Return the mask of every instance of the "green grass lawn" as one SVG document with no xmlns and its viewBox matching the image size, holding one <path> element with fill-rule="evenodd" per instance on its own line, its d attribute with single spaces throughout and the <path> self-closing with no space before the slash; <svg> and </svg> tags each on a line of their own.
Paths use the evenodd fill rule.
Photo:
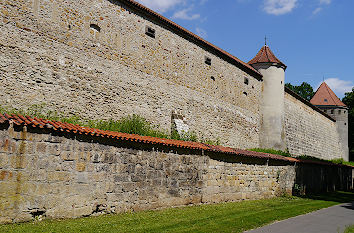
<svg viewBox="0 0 354 233">
<path fill-rule="evenodd" d="M 345 233 L 354 233 L 354 225 L 347 227 L 344 232 Z"/>
<path fill-rule="evenodd" d="M 46 220 L 39 222 L 32 222 L 28 223 L 4 225 L 0 226 L 0 232 L 242 232 L 246 230 L 262 226 L 275 221 L 284 219 L 334 205 L 344 202 L 349 202 L 354 200 L 354 193 L 350 192 L 339 192 L 330 194 L 313 196 L 305 198 L 295 197 L 283 197 L 271 199 L 209 205 L 205 205 L 166 209 L 162 210 L 112 215 L 65 220 Z"/>
</svg>

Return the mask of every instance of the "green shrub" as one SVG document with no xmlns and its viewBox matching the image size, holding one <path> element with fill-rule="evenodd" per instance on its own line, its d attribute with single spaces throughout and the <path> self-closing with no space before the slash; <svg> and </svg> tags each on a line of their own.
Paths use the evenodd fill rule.
<svg viewBox="0 0 354 233">
<path fill-rule="evenodd" d="M 31 106 L 26 110 L 20 110 L 12 108 L 4 107 L 0 106 L 0 113 L 17 114 L 34 117 L 63 122 L 80 125 L 81 126 L 93 128 L 110 131 L 126 133 L 131 134 L 135 134 L 143 136 L 149 136 L 161 138 L 173 139 L 187 141 L 195 141 L 193 142 L 201 141 L 205 143 L 210 144 L 218 145 L 220 144 L 219 140 L 214 141 L 209 139 L 205 140 L 199 140 L 196 133 L 194 131 L 181 133 L 180 135 L 176 130 L 172 130 L 171 134 L 165 131 L 161 130 L 158 125 L 154 125 L 143 117 L 134 114 L 117 120 L 110 119 L 108 120 L 86 120 L 72 113 L 70 116 L 65 116 L 55 111 L 45 111 L 45 104 L 36 104 Z"/>
<path fill-rule="evenodd" d="M 250 151 L 260 152 L 272 154 L 280 155 L 288 157 L 291 157 L 291 154 L 287 151 L 276 150 L 272 149 L 257 148 L 253 148 L 251 149 L 247 149 Z"/>
</svg>

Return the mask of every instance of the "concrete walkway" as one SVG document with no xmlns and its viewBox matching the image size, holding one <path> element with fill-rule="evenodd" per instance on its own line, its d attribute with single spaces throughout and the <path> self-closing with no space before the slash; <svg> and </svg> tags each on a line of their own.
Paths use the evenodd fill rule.
<svg viewBox="0 0 354 233">
<path fill-rule="evenodd" d="M 344 229 L 349 225 L 354 225 L 354 203 L 350 203 L 342 204 L 323 209 L 307 214 L 295 217 L 268 225 L 251 231 L 247 231 L 247 233 L 343 233 Z"/>
</svg>

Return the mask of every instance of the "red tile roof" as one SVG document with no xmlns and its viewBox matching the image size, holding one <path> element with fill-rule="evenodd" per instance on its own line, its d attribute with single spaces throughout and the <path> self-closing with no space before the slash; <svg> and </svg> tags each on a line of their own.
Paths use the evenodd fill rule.
<svg viewBox="0 0 354 233">
<path fill-rule="evenodd" d="M 282 161 L 293 163 L 306 163 L 330 165 L 343 166 L 348 166 L 346 165 L 339 165 L 331 163 L 318 161 L 302 160 L 294 158 L 271 154 L 250 151 L 214 145 L 209 145 L 204 143 L 187 141 L 182 141 L 170 139 L 157 138 L 148 136 L 143 136 L 103 130 L 85 127 L 68 123 L 48 120 L 34 117 L 12 114 L 12 115 L 0 113 L 0 124 L 8 124 L 12 123 L 18 126 L 24 126 L 41 129 L 45 129 L 59 132 L 85 135 L 114 139 L 124 141 L 136 142 L 146 144 L 153 144 L 166 146 L 170 147 L 190 149 L 203 151 L 216 152 L 233 155 L 254 158 L 266 159 Z"/>
<path fill-rule="evenodd" d="M 289 94 L 295 98 L 308 106 L 317 112 L 321 114 L 327 118 L 334 122 L 336 122 L 336 120 L 332 117 L 319 108 L 312 104 L 307 100 L 303 98 L 299 95 L 293 91 L 289 88 L 285 86 L 284 88 L 285 92 Z"/>
<path fill-rule="evenodd" d="M 250 64 L 250 65 L 260 63 L 275 63 L 280 65 L 286 68 L 286 65 L 279 60 L 273 53 L 267 45 L 266 45 L 264 46 L 263 46 L 254 58 L 247 63 Z"/>
<path fill-rule="evenodd" d="M 310 99 L 310 103 L 314 105 L 329 106 L 339 106 L 346 107 L 346 106 L 335 94 L 325 82 L 323 82 L 317 90 L 315 94 L 311 100 Z"/>
<path fill-rule="evenodd" d="M 141 4 L 133 0 L 122 0 L 120 1 L 124 2 L 129 5 L 140 10 L 146 14 L 151 17 L 153 17 L 161 22 L 183 34 L 185 36 L 192 39 L 192 41 L 197 42 L 203 46 L 205 46 L 208 48 L 213 50 L 219 54 L 224 56 L 232 61 L 240 68 L 244 70 L 246 72 L 250 72 L 255 78 L 262 79 L 262 75 L 250 65 L 242 61 L 236 57 L 216 46 L 207 41 L 184 28 L 172 21 L 161 15 Z"/>
</svg>

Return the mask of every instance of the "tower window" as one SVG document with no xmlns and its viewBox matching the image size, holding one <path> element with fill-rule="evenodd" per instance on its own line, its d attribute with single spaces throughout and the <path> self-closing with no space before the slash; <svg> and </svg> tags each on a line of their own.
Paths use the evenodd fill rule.
<svg viewBox="0 0 354 233">
<path fill-rule="evenodd" d="M 331 110 L 331 114 L 334 114 L 334 110 Z"/>
<path fill-rule="evenodd" d="M 338 110 L 338 114 L 341 114 L 341 110 Z"/>
<path fill-rule="evenodd" d="M 325 108 L 324 112 L 327 113 L 327 110 Z"/>
<path fill-rule="evenodd" d="M 211 65 L 211 58 L 210 58 L 206 56 L 205 57 L 205 64 L 210 65 Z"/>
<path fill-rule="evenodd" d="M 249 79 L 246 77 L 244 77 L 244 84 L 248 85 L 249 83 Z"/>
<path fill-rule="evenodd" d="M 152 27 L 146 26 L 145 30 L 145 34 L 153 38 L 155 38 L 156 35 L 155 34 L 156 31 Z"/>
<path fill-rule="evenodd" d="M 328 100 L 326 99 L 324 99 L 324 102 L 328 102 Z"/>
</svg>

